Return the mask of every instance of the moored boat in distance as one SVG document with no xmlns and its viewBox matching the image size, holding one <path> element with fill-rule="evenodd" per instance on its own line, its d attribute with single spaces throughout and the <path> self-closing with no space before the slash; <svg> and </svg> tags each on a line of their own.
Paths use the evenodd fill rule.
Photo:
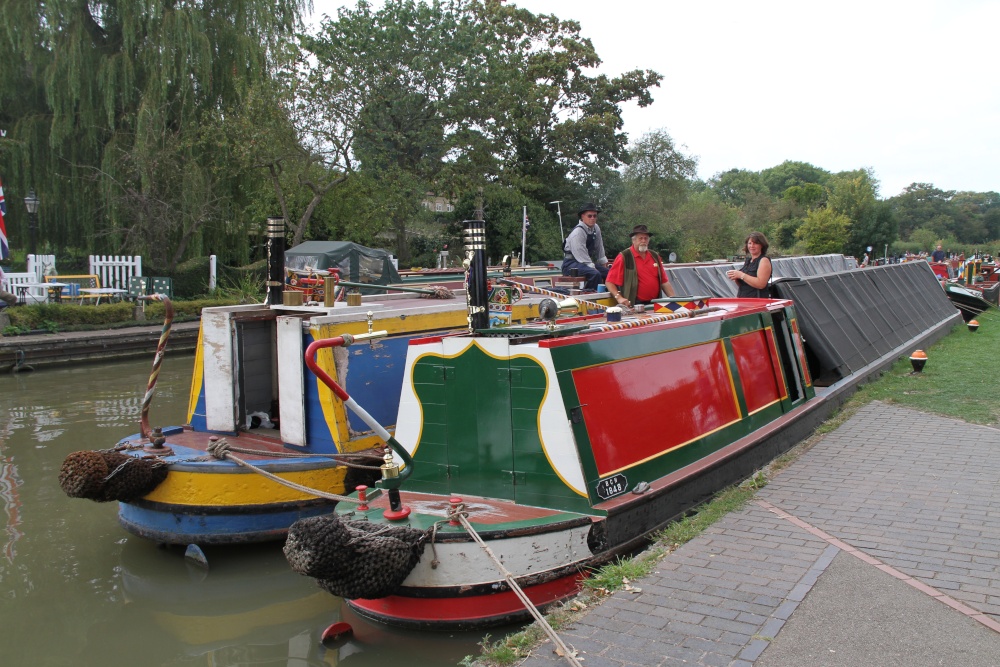
<svg viewBox="0 0 1000 667">
<path fill-rule="evenodd" d="M 798 290 L 802 300 L 709 298 L 706 307 L 687 312 L 639 313 L 611 323 L 600 313 L 494 328 L 480 322 L 472 333 L 436 335 L 410 341 L 393 445 L 397 458 L 383 465 L 382 491 L 364 490 L 330 516 L 300 520 L 291 529 L 284 551 L 293 569 L 316 578 L 324 589 L 346 598 L 357 613 L 380 622 L 436 629 L 471 628 L 511 622 L 528 616 L 525 600 L 540 608 L 573 595 L 591 568 L 641 547 L 652 533 L 729 484 L 747 476 L 804 437 L 846 399 L 855 386 L 910 350 L 948 332 L 958 318 L 927 268 L 880 267 L 879 271 L 820 276 L 815 285 L 799 279 L 780 289 Z M 835 350 L 811 351 L 805 331 L 831 312 L 807 291 L 840 281 L 854 292 L 896 290 L 900 295 L 873 325 L 848 338 L 847 345 L 870 345 L 872 355 L 838 357 Z M 899 324 L 911 293 L 924 293 L 933 304 L 930 319 Z M 467 223 L 470 287 L 474 282 L 482 222 Z M 552 318 L 572 304 L 541 304 L 539 312 Z M 871 302 L 854 306 L 852 316 L 868 318 Z M 845 348 L 835 335 L 820 343 Z M 813 376 L 831 379 L 818 388 Z M 809 323 L 801 305 L 814 310 Z"/>
<path fill-rule="evenodd" d="M 932 269 L 941 280 L 948 297 L 962 313 L 964 319 L 968 321 L 988 309 L 990 305 L 997 306 L 1000 302 L 1000 283 L 995 262 L 990 261 L 984 262 L 979 256 L 960 263 L 956 260 L 953 267 L 950 262 L 930 262 Z"/>
</svg>

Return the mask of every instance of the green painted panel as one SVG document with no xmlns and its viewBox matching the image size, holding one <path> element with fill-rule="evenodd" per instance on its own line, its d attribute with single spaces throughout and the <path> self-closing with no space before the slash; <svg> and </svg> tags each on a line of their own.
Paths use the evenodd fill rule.
<svg viewBox="0 0 1000 667">
<path fill-rule="evenodd" d="M 430 383 L 426 382 L 420 383 L 414 383 L 414 389 L 419 388 L 422 403 L 432 405 L 442 405 L 447 402 L 447 398 L 444 387 L 444 382 L 440 381 L 437 383 Z"/>
<path fill-rule="evenodd" d="M 527 431 L 534 435 L 537 442 L 537 432 L 538 408 L 533 410 L 525 409 L 514 409 L 511 413 L 511 424 L 513 429 L 517 431 Z M 540 396 L 535 403 L 536 406 L 540 404 Z"/>
<path fill-rule="evenodd" d="M 415 465 L 412 475 L 403 486 L 402 493 L 405 503 L 405 491 L 410 490 L 418 490 L 429 493 L 450 494 L 448 470 L 446 466 L 431 463 L 427 461 L 421 461 L 419 465 Z"/>
<path fill-rule="evenodd" d="M 509 471 L 513 469 L 513 457 L 509 386 L 511 381 L 507 361 L 486 355 L 478 346 L 472 346 L 456 358 L 446 360 L 435 355 L 425 355 L 414 365 L 413 376 L 423 381 L 414 385 L 414 390 L 425 414 L 416 457 L 415 471 L 428 463 L 430 470 L 420 475 L 415 474 L 405 485 L 415 490 L 448 493 L 454 492 L 513 499 L 514 495 L 514 478 Z M 425 442 L 436 445 L 424 450 Z"/>
<path fill-rule="evenodd" d="M 538 389 L 531 387 L 516 386 L 518 387 L 512 387 L 512 393 L 511 400 L 513 409 L 537 410 L 546 393 L 544 389 Z"/>
</svg>

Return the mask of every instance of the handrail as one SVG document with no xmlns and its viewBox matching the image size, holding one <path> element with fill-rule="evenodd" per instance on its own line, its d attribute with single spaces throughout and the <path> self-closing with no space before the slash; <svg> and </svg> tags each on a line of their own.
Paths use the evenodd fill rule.
<svg viewBox="0 0 1000 667">
<path fill-rule="evenodd" d="M 380 424 L 345 391 L 326 371 L 319 367 L 315 357 L 317 352 L 321 349 L 344 346 L 348 346 L 357 341 L 380 338 L 389 335 L 386 330 L 363 334 L 345 334 L 333 338 L 316 340 L 309 344 L 305 353 L 305 363 L 316 376 L 321 381 L 353 412 L 357 415 L 403 460 L 404 468 L 398 477 L 393 479 L 398 483 L 406 479 L 412 472 L 413 461 L 409 454 L 384 427 Z"/>
</svg>

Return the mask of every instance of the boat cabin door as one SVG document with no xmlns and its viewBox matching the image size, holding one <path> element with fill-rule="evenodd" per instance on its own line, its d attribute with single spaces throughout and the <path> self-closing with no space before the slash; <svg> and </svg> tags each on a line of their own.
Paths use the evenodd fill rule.
<svg viewBox="0 0 1000 667">
<path fill-rule="evenodd" d="M 544 371 L 535 361 L 510 355 L 517 350 L 505 338 L 476 338 L 455 337 L 442 340 L 444 355 L 423 355 L 413 366 L 413 384 L 423 417 L 414 476 L 426 483 L 448 480 L 434 491 L 441 493 L 466 493 L 513 500 L 529 484 L 533 462 L 545 463 L 538 437 L 539 409 L 546 390 Z"/>
</svg>

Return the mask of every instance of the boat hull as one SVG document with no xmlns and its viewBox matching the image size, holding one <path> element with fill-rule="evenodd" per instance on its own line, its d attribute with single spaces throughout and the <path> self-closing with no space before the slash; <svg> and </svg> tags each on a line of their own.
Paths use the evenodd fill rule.
<svg viewBox="0 0 1000 667">
<path fill-rule="evenodd" d="M 385 512 L 390 502 L 382 495 L 363 514 L 342 504 L 336 512 L 341 517 L 428 531 L 447 516 L 432 507 L 475 492 L 477 505 L 528 510 L 571 513 L 590 518 L 584 551 L 562 554 L 532 537 L 522 552 L 498 554 L 531 599 L 547 604 L 566 595 L 591 568 L 642 547 L 654 533 L 730 484 L 746 478 L 803 439 L 843 404 L 859 384 L 882 373 L 900 357 L 945 335 L 960 318 L 926 266 L 893 266 L 789 282 L 783 287 L 803 299 L 710 299 L 709 308 L 695 317 L 665 320 L 641 316 L 615 324 L 578 318 L 543 328 L 518 327 L 466 336 L 433 337 L 411 343 L 395 436 L 414 461 L 400 489 L 400 501 L 411 513 Z M 385 598 L 349 600 L 358 613 L 388 623 L 438 629 L 479 627 L 518 618 L 527 612 L 493 565 L 464 570 L 446 563 L 478 547 L 465 540 L 460 551 L 425 547 L 415 568 Z M 468 521 L 492 550 L 506 538 L 491 512 L 468 507 Z M 839 377 L 814 360 L 804 341 L 823 343 Z M 556 557 L 536 573 L 516 568 L 519 559 Z M 813 386 L 813 365 L 830 380 L 818 388 Z M 929 303 L 915 318 L 909 305 L 920 299 Z M 835 327 L 845 335 L 820 336 Z M 532 525 L 555 522 L 539 516 Z M 462 534 L 451 525 L 445 536 Z"/>
<path fill-rule="evenodd" d="M 278 540 L 285 536 L 290 525 L 300 519 L 329 513 L 336 507 L 336 502 L 284 485 L 233 461 L 216 459 L 206 452 L 213 436 L 180 427 L 163 428 L 169 453 L 157 455 L 168 467 L 166 479 L 139 499 L 119 503 L 119 522 L 128 532 L 162 544 L 230 544 Z M 228 436 L 227 442 L 240 449 L 261 452 L 233 454 L 247 463 L 290 484 L 338 495 L 353 491 L 356 485 L 373 481 L 373 473 L 350 473 L 338 460 L 323 456 L 306 456 L 285 447 L 275 438 L 253 433 Z M 146 448 L 128 450 L 131 455 L 141 458 L 150 455 Z M 141 443 L 141 437 L 137 435 L 119 444 Z M 377 453 L 369 452 L 368 464 L 378 463 Z M 299 458 L 277 458 L 269 455 L 292 456 Z"/>
<path fill-rule="evenodd" d="M 162 544 L 237 544 L 276 541 L 284 538 L 290 525 L 301 519 L 326 514 L 333 510 L 335 503 L 325 501 L 309 504 L 265 503 L 246 506 L 227 511 L 214 507 L 171 506 L 137 501 L 132 503 L 120 503 L 118 517 L 123 528 L 134 535 Z"/>
<path fill-rule="evenodd" d="M 951 283 L 947 283 L 945 287 L 946 294 L 953 304 L 961 311 L 963 319 L 967 322 L 979 314 L 988 310 L 991 304 L 983 296 L 981 292 L 964 285 L 959 285 Z"/>
<path fill-rule="evenodd" d="M 505 586 L 505 590 L 486 594 L 458 594 L 438 598 L 391 596 L 374 600 L 348 600 L 348 605 L 361 616 L 370 620 L 396 626 L 423 629 L 462 631 L 510 624 L 529 620 L 530 613 L 515 592 Z M 575 571 L 542 583 L 521 587 L 534 606 L 542 610 L 571 598 L 579 592 L 580 582 L 586 577 L 583 571 Z"/>
<path fill-rule="evenodd" d="M 470 524 L 489 548 L 489 554 L 461 527 L 446 520 L 453 497 L 415 493 L 406 495 L 406 505 L 417 513 L 408 521 L 408 525 L 434 530 L 424 552 L 431 555 L 420 560 L 394 595 L 376 599 L 354 599 L 347 602 L 361 616 L 388 624 L 425 629 L 460 630 L 500 625 L 525 620 L 531 614 L 509 583 L 509 574 L 535 606 L 544 608 L 573 596 L 589 571 L 613 557 L 613 552 L 594 553 L 594 533 L 600 520 L 590 516 L 521 506 L 503 500 L 466 496 L 458 509 L 468 515 Z M 366 512 L 343 510 L 347 517 L 378 520 L 389 507 L 388 498 L 380 495 Z"/>
</svg>

